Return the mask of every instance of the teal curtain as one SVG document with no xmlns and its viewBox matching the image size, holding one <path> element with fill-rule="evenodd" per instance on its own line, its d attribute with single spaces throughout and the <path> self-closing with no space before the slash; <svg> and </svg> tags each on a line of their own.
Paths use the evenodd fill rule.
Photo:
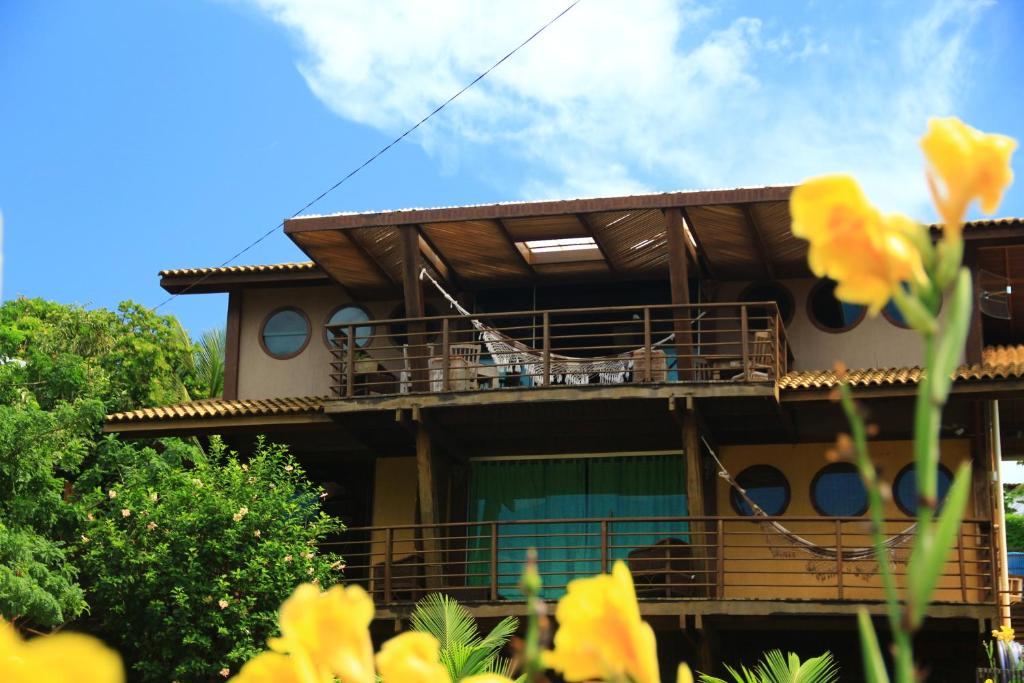
<svg viewBox="0 0 1024 683">
<path fill-rule="evenodd" d="M 599 522 L 556 522 L 567 519 L 650 517 L 677 517 L 687 515 L 684 462 L 680 455 L 602 458 L 487 461 L 474 462 L 471 468 L 468 521 L 509 522 L 524 520 L 557 520 L 541 524 L 497 524 L 497 567 L 499 595 L 507 600 L 520 597 L 517 587 L 527 548 L 537 548 L 539 567 L 544 576 L 545 598 L 557 598 L 571 579 L 601 571 L 601 527 Z M 632 549 L 650 546 L 668 536 L 688 540 L 686 523 L 611 521 L 608 527 L 609 559 L 625 559 Z M 489 586 L 491 568 L 490 525 L 481 525 L 470 529 L 468 585 Z"/>
</svg>

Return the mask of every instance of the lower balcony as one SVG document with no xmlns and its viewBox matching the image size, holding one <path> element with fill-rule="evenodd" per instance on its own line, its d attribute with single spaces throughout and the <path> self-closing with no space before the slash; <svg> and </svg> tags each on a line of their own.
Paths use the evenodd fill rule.
<svg viewBox="0 0 1024 683">
<path fill-rule="evenodd" d="M 516 613 L 523 598 L 517 586 L 528 548 L 536 549 L 546 599 L 557 599 L 571 580 L 610 570 L 615 561 L 625 560 L 632 573 L 644 613 L 688 613 L 698 605 L 703 613 L 758 613 L 758 603 L 789 603 L 789 613 L 816 612 L 812 605 L 880 603 L 883 597 L 877 558 L 870 546 L 870 531 L 865 518 L 787 517 L 661 517 L 474 522 L 358 528 L 347 529 L 341 540 L 324 545 L 345 558 L 347 581 L 367 588 L 382 614 L 400 613 L 429 592 L 442 591 L 487 614 Z M 995 603 L 992 523 L 965 519 L 934 596 L 937 604 L 992 607 Z M 888 555 L 898 582 L 905 583 L 913 519 L 887 519 Z"/>
</svg>

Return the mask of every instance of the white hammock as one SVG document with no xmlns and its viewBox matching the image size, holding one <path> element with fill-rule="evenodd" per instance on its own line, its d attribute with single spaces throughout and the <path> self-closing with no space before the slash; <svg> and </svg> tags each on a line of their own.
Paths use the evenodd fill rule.
<svg viewBox="0 0 1024 683">
<path fill-rule="evenodd" d="M 486 347 L 496 366 L 531 378 L 535 384 L 542 385 L 546 384 L 544 353 L 506 335 L 477 319 L 446 291 L 430 274 L 427 270 L 423 269 L 420 276 L 428 278 L 455 310 L 470 320 Z M 563 355 L 552 352 L 549 356 L 551 382 L 576 385 L 589 384 L 592 377 L 596 377 L 599 384 L 624 384 L 628 373 L 633 372 L 636 356 L 645 349 L 639 348 L 619 354 L 588 358 Z M 652 344 L 652 348 L 657 348 L 673 339 L 675 335 L 670 335 Z"/>
<path fill-rule="evenodd" d="M 791 546 L 819 559 L 835 560 L 840 558 L 845 561 L 858 561 L 874 559 L 876 555 L 875 547 L 845 548 L 840 552 L 835 547 L 821 546 L 791 531 L 777 521 L 765 519 L 761 524 L 782 536 Z M 770 517 L 747 494 L 745 490 L 735 481 L 705 440 L 706 447 L 719 468 L 719 474 L 738 494 L 751 509 L 756 517 Z M 891 551 L 905 544 L 912 538 L 917 525 L 913 524 L 906 529 L 886 539 L 883 544 L 887 551 Z M 776 550 L 775 546 L 769 546 L 772 551 Z"/>
</svg>

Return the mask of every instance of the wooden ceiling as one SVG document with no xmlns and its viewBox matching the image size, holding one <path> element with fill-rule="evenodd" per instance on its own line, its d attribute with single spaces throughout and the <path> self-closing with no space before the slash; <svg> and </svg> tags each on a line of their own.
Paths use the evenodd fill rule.
<svg viewBox="0 0 1024 683">
<path fill-rule="evenodd" d="M 364 295 L 394 291 L 403 280 L 399 234 L 401 226 L 413 226 L 418 233 L 424 265 L 460 289 L 473 290 L 515 286 L 606 280 L 641 280 L 668 276 L 668 239 L 664 209 L 679 208 L 683 213 L 690 264 L 701 276 L 720 280 L 795 277 L 807 276 L 805 243 L 791 235 L 788 201 L 791 186 L 713 191 L 685 192 L 596 199 L 517 203 L 297 218 L 286 221 L 285 233 L 331 276 L 347 288 Z M 525 247 L 527 241 L 567 238 L 592 238 L 596 247 L 556 259 L 543 259 Z"/>
</svg>

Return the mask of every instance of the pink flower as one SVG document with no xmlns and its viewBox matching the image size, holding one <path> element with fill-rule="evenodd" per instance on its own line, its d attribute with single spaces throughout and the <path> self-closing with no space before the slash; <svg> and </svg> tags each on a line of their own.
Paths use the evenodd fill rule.
<svg viewBox="0 0 1024 683">
<path fill-rule="evenodd" d="M 117 493 L 116 490 L 109 490 L 108 493 L 108 498 L 113 499 L 117 497 Z"/>
<path fill-rule="evenodd" d="M 222 598 L 218 602 L 219 607 L 223 610 L 227 608 L 229 604 L 227 600 Z"/>
<path fill-rule="evenodd" d="M 126 508 L 121 510 L 122 517 L 126 518 L 130 516 L 131 514 L 131 510 Z"/>
<path fill-rule="evenodd" d="M 222 677 L 227 678 L 228 678 L 230 674 L 230 670 L 229 669 L 225 667 L 220 670 L 219 673 Z"/>
<path fill-rule="evenodd" d="M 157 526 L 156 522 L 150 521 L 147 525 L 147 529 L 151 530 L 150 531 L 154 530 Z"/>
</svg>

